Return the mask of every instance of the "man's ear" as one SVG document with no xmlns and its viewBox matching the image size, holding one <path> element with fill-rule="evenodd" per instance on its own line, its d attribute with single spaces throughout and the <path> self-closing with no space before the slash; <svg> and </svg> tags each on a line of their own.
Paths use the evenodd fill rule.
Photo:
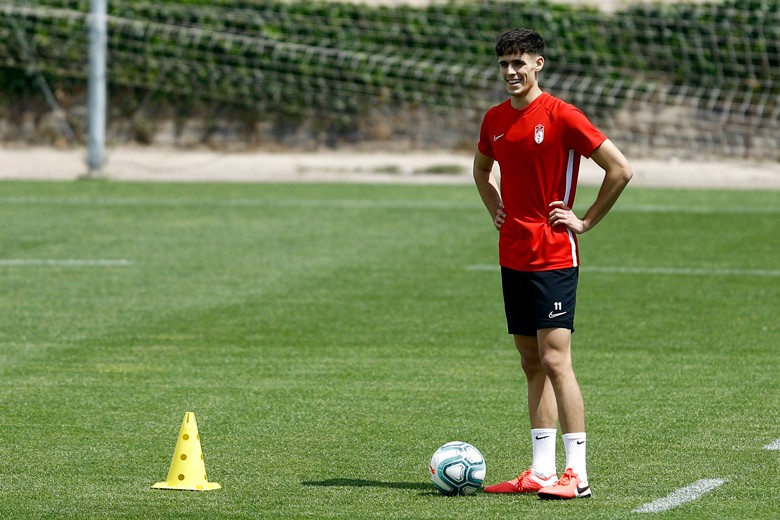
<svg viewBox="0 0 780 520">
<path fill-rule="evenodd" d="M 535 71 L 537 72 L 541 71 L 544 66 L 545 60 L 543 56 L 538 56 L 535 61 Z"/>
</svg>

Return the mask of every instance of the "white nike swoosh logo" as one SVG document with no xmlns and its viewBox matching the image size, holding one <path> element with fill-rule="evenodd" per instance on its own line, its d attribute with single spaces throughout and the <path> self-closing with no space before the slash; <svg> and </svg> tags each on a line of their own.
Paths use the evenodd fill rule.
<svg viewBox="0 0 780 520">
<path fill-rule="evenodd" d="M 493 137 L 494 142 L 496 141 L 505 135 L 505 134 L 501 133 L 503 134 L 498 135 Z"/>
<path fill-rule="evenodd" d="M 563 312 L 556 313 L 550 312 L 548 316 L 550 318 L 554 318 L 567 314 L 567 310 Z"/>
</svg>

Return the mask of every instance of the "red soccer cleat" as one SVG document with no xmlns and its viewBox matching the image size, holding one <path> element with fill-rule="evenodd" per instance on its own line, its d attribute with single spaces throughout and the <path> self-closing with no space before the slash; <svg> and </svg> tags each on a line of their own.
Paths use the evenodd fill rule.
<svg viewBox="0 0 780 520">
<path fill-rule="evenodd" d="M 553 475 L 545 479 L 538 476 L 530 469 L 528 469 L 515 479 L 483 488 L 486 493 L 533 493 L 537 492 L 546 486 L 553 486 L 557 481 L 557 476 Z"/>
<path fill-rule="evenodd" d="M 567 468 L 559 480 L 554 484 L 543 488 L 538 491 L 539 498 L 544 499 L 561 499 L 588 498 L 592 496 L 592 492 L 587 482 L 583 482 L 571 468 Z"/>
</svg>

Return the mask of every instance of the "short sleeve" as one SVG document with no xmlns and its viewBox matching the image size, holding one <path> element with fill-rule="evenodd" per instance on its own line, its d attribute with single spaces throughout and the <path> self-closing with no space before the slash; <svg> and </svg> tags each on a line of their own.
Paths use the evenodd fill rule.
<svg viewBox="0 0 780 520">
<path fill-rule="evenodd" d="M 581 110 L 573 106 L 569 105 L 570 109 L 566 111 L 566 115 L 567 129 L 566 138 L 572 148 L 583 157 L 590 158 L 591 154 L 608 138 L 603 133 L 596 128 L 584 114 Z"/>
<path fill-rule="evenodd" d="M 490 110 L 484 117 L 482 122 L 478 144 L 478 151 L 484 155 L 495 159 L 492 146 L 492 139 L 490 138 L 489 125 Z"/>
</svg>

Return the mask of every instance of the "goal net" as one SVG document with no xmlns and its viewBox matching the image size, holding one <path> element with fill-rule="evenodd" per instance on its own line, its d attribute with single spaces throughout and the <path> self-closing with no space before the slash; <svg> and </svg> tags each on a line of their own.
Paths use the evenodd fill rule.
<svg viewBox="0 0 780 520">
<path fill-rule="evenodd" d="M 285 120 L 289 127 L 325 125 L 362 131 L 363 138 L 388 138 L 408 132 L 425 144 L 446 146 L 475 140 L 483 111 L 506 98 L 499 78 L 493 46 L 500 32 L 519 25 L 537 28 L 548 41 L 547 64 L 540 80 L 543 89 L 578 106 L 607 134 L 632 156 L 735 157 L 780 161 L 780 0 L 735 0 L 659 3 L 638 1 L 607 13 L 593 7 L 544 2 L 520 3 L 491 0 L 391 7 L 345 3 L 244 0 L 200 0 L 178 1 L 109 0 L 108 78 L 113 87 L 125 86 L 171 97 L 206 100 L 240 108 L 260 119 Z M 0 7 L 0 67 L 41 72 L 50 78 L 87 78 L 89 0 L 5 0 Z M 392 128 L 386 134 L 369 130 L 380 122 Z"/>
</svg>

